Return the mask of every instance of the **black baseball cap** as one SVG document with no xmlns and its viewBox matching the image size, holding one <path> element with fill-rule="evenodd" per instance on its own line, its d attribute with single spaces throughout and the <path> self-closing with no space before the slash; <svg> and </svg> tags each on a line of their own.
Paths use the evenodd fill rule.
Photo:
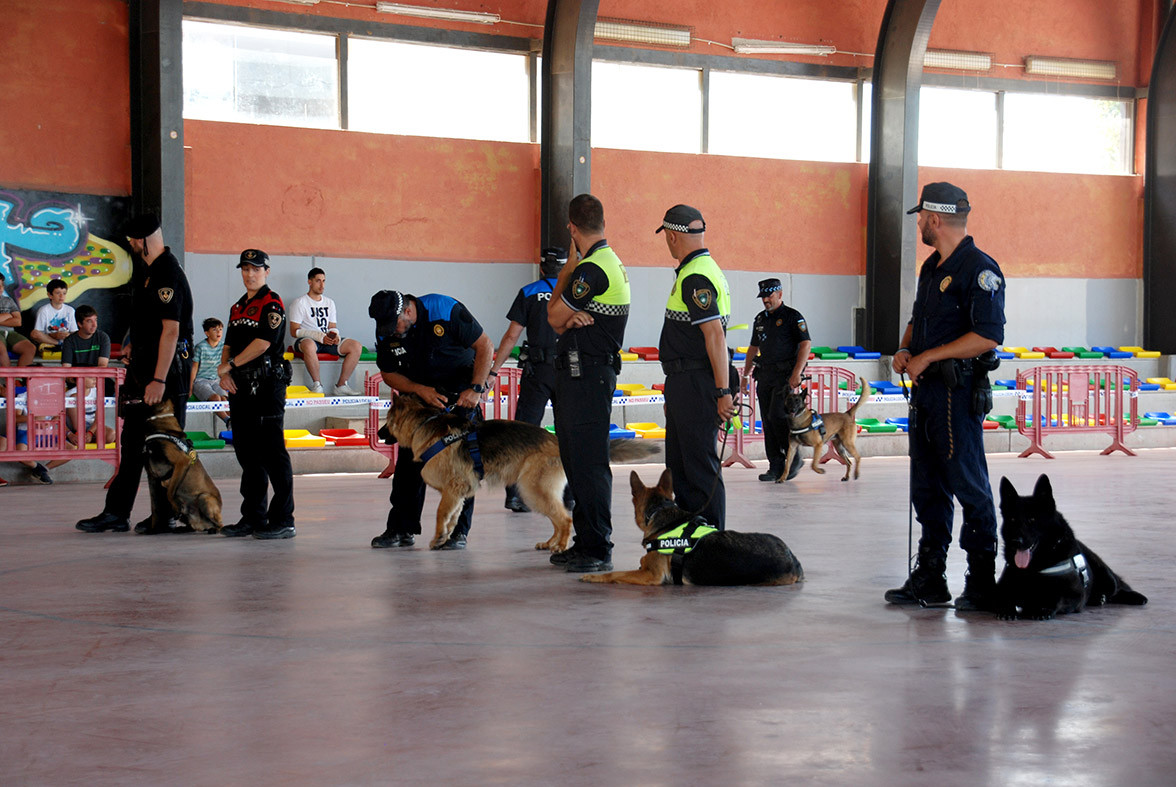
<svg viewBox="0 0 1176 787">
<path fill-rule="evenodd" d="M 268 269 L 270 267 L 268 263 L 269 258 L 267 253 L 258 249 L 246 249 L 241 253 L 239 262 L 237 266 L 238 269 L 249 266 Z"/>
<path fill-rule="evenodd" d="M 919 204 L 905 212 L 909 215 L 924 210 L 947 214 L 961 214 L 969 212 L 971 208 L 967 195 L 962 189 L 948 182 L 933 182 L 924 186 L 920 199 Z"/>
<path fill-rule="evenodd" d="M 759 282 L 759 292 L 757 297 L 762 298 L 768 297 L 771 293 L 782 290 L 782 283 L 780 279 L 776 278 L 768 278 Z"/>
<path fill-rule="evenodd" d="M 655 234 L 660 232 L 664 229 L 669 229 L 678 232 L 693 234 L 698 234 L 705 231 L 705 221 L 700 211 L 693 207 L 681 203 L 670 208 L 665 214 L 662 224 L 655 230 Z M 701 221 L 703 225 L 701 228 L 690 228 L 690 224 L 695 221 Z"/>
<path fill-rule="evenodd" d="M 404 312 L 409 295 L 396 291 L 388 290 L 380 290 L 371 297 L 368 314 L 377 323 L 377 334 L 386 336 L 395 333 L 398 317 Z"/>
<path fill-rule="evenodd" d="M 551 264 L 562 264 L 567 262 L 568 258 L 568 253 L 565 248 L 557 246 L 551 246 L 543 249 L 540 256 L 541 262 Z"/>
<path fill-rule="evenodd" d="M 145 213 L 130 219 L 124 224 L 123 235 L 126 237 L 140 240 L 148 238 L 161 228 L 161 224 L 158 217 L 153 213 Z"/>
</svg>

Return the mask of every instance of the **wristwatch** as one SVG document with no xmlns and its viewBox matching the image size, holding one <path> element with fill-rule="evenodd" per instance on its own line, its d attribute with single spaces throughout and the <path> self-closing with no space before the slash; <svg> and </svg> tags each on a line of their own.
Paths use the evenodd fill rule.
<svg viewBox="0 0 1176 787">
<path fill-rule="evenodd" d="M 487 389 L 483 384 L 475 383 L 468 387 L 474 391 L 474 392 L 479 394 L 484 393 Z"/>
<path fill-rule="evenodd" d="M 713 392 L 713 397 L 717 400 L 725 396 L 733 395 L 731 389 L 727 388 L 715 388 Z"/>
</svg>

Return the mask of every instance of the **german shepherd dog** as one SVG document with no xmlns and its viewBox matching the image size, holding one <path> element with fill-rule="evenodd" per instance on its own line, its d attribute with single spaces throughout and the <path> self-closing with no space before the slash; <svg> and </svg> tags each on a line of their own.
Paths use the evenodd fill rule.
<svg viewBox="0 0 1176 787">
<path fill-rule="evenodd" d="M 219 532 L 223 526 L 222 517 L 222 497 L 200 461 L 195 450 L 191 447 L 174 414 L 172 403 L 166 399 L 154 406 L 153 414 L 147 418 L 148 428 L 144 446 L 144 465 L 153 484 L 158 484 L 165 494 L 165 501 L 152 494 L 152 527 L 156 530 L 165 529 L 173 511 L 194 530 Z M 166 504 L 170 510 L 158 510 Z"/>
<path fill-rule="evenodd" d="M 1007 478 L 1002 478 L 1000 487 L 1002 523 L 1001 529 L 1006 563 L 996 587 L 999 618 L 1008 620 L 1017 619 L 1047 620 L 1056 615 L 1081 611 L 1088 605 L 1118 604 L 1141 605 L 1148 603 L 1146 597 L 1130 588 L 1126 582 L 1107 566 L 1101 558 L 1077 539 L 1067 522 L 1057 510 L 1049 478 L 1043 474 L 1038 478 L 1032 496 L 1019 496 Z"/>
<path fill-rule="evenodd" d="M 813 447 L 812 470 L 820 474 L 827 472 L 820 465 L 826 442 L 831 441 L 840 456 L 846 463 L 846 469 L 842 481 L 848 481 L 850 476 L 850 464 L 847 454 L 853 457 L 852 469 L 854 480 L 859 478 L 861 457 L 856 448 L 857 427 L 855 418 L 857 410 L 870 399 L 870 388 L 863 376 L 861 380 L 862 394 L 846 413 L 837 412 L 820 414 L 824 428 L 823 433 L 813 425 L 814 411 L 807 406 L 807 391 L 787 393 L 784 405 L 791 434 L 783 468 L 790 468 L 799 443 Z M 783 483 L 787 475 L 782 475 L 775 483 Z"/>
<path fill-rule="evenodd" d="M 785 543 L 775 535 L 762 533 L 744 533 L 722 530 L 702 536 L 682 555 L 658 551 L 659 545 L 681 539 L 658 539 L 664 534 L 671 533 L 689 520 L 690 516 L 673 502 L 671 470 L 665 469 L 655 487 L 645 487 L 635 471 L 630 476 L 636 522 L 650 551 L 641 559 L 639 570 L 589 574 L 580 577 L 583 582 L 647 585 L 679 584 L 725 586 L 750 585 L 788 585 L 803 581 L 804 575 L 801 564 Z"/>
<path fill-rule="evenodd" d="M 535 549 L 558 553 L 568 549 L 572 519 L 561 498 L 566 482 L 556 437 L 545 429 L 525 422 L 502 419 L 491 419 L 479 423 L 474 430 L 486 478 L 494 482 L 516 485 L 523 500 L 531 509 L 548 517 L 553 525 L 554 533 L 547 541 L 536 543 Z M 468 444 L 462 437 L 470 431 L 471 423 L 465 418 L 426 404 L 414 394 L 402 394 L 395 397 L 387 416 L 386 429 L 392 440 L 410 449 L 418 461 L 430 447 L 448 438 L 456 440 L 426 462 L 420 475 L 428 485 L 442 493 L 437 511 L 435 536 L 430 543 L 430 549 L 438 549 L 447 541 L 455 526 L 465 499 L 475 494 L 479 481 Z M 643 459 L 657 453 L 657 447 L 642 440 L 617 440 L 610 442 L 610 458 L 619 461 Z"/>
</svg>

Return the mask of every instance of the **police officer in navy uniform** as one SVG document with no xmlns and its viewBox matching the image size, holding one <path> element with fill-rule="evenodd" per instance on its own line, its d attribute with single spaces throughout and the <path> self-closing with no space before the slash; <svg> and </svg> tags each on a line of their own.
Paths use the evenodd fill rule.
<svg viewBox="0 0 1176 787">
<path fill-rule="evenodd" d="M 573 509 L 574 543 L 567 551 L 550 555 L 551 563 L 576 573 L 611 570 L 611 519 L 612 473 L 609 461 L 609 439 L 611 408 L 630 305 L 630 284 L 624 265 L 606 241 L 603 205 L 591 194 L 580 194 L 570 202 L 568 229 L 581 260 L 561 270 L 548 310 L 548 320 L 558 336 L 555 361 L 556 383 L 554 414 L 561 459 L 576 504 Z"/>
<path fill-rule="evenodd" d="M 977 248 L 966 227 L 971 206 L 965 191 L 947 182 L 926 184 L 918 204 L 907 213 L 919 213 L 918 226 L 923 243 L 935 248 L 920 270 L 913 312 L 893 361 L 894 372 L 905 373 L 915 382 L 912 392 L 913 408 L 909 432 L 911 497 L 921 529 L 918 561 L 904 586 L 885 592 L 886 601 L 896 604 L 944 604 L 951 600 L 945 574 L 945 560 L 952 535 L 953 495 L 963 508 L 963 526 L 958 543 L 967 552 L 968 566 L 964 591 L 955 603 L 958 611 L 990 608 L 994 586 L 997 522 L 982 440 L 982 422 L 992 403 L 986 372 L 996 367 L 993 349 L 1003 341 L 1005 281 L 997 262 Z"/>
<path fill-rule="evenodd" d="M 170 400 L 181 429 L 185 423 L 193 332 L 191 291 L 183 268 L 164 242 L 160 222 L 154 214 L 144 214 L 129 221 L 124 231 L 134 257 L 130 338 L 132 350 L 120 404 L 123 420 L 119 468 L 107 492 L 104 509 L 99 515 L 78 522 L 75 527 L 84 532 L 127 531 L 143 468 L 143 447 L 154 406 L 164 400 Z M 174 513 L 166 520 L 156 521 L 157 514 L 170 508 L 165 492 L 158 483 L 149 479 L 149 488 L 153 499 L 152 516 L 135 525 L 135 532 L 141 534 L 191 532 L 191 527 L 176 520 Z"/>
<path fill-rule="evenodd" d="M 541 424 L 546 407 L 554 396 L 555 374 L 553 365 L 556 336 L 547 319 L 547 306 L 550 301 L 558 275 L 567 261 L 567 251 L 561 247 L 548 247 L 543 250 L 540 263 L 542 277 L 520 289 L 507 314 L 509 325 L 500 342 L 490 373 L 494 377 L 509 358 L 511 350 L 525 330 L 526 338 L 518 359 L 522 373 L 515 416 L 516 420 L 537 425 Z M 521 499 L 515 485 L 508 485 L 506 489 L 505 507 L 515 512 L 525 512 L 530 510 Z"/>
<path fill-rule="evenodd" d="M 801 378 L 812 344 L 805 319 L 800 312 L 783 303 L 782 283 L 777 277 L 759 281 L 759 296 L 765 308 L 755 318 L 750 342 L 743 369 L 744 381 L 751 375 L 755 379 L 758 407 L 763 429 L 765 450 L 769 463 L 767 472 L 759 475 L 759 481 L 774 482 L 782 477 L 790 438 L 790 424 L 782 411 L 784 397 L 801 386 Z M 799 450 L 787 472 L 786 480 L 794 479 L 803 463 Z"/>
<path fill-rule="evenodd" d="M 242 497 L 240 522 L 223 528 L 222 534 L 230 538 L 252 535 L 255 539 L 285 539 L 295 537 L 292 468 L 284 437 L 284 414 L 287 386 L 291 378 L 290 363 L 283 358 L 286 329 L 286 316 L 282 299 L 266 285 L 270 268 L 266 251 L 247 249 L 241 253 L 239 264 L 246 293 L 232 306 L 222 352 L 222 362 L 217 369 L 220 385 L 227 392 L 233 429 L 233 448 L 242 470 L 240 489 Z M 268 485 L 274 488 L 267 506 Z"/>
<path fill-rule="evenodd" d="M 386 290 L 374 294 L 369 305 L 369 314 L 376 322 L 377 365 L 386 384 L 402 394 L 414 393 L 428 404 L 470 417 L 475 422 L 481 420 L 481 400 L 486 390 L 494 346 L 478 322 L 463 304 L 448 296 L 436 294 L 417 296 Z M 409 446 L 400 444 L 397 453 L 386 530 L 371 540 L 372 548 L 411 547 L 420 531 L 426 485 L 421 476 L 423 465 L 416 461 Z M 465 549 L 471 524 L 474 498 L 466 499 L 453 533 L 441 549 Z"/>
<path fill-rule="evenodd" d="M 725 493 L 717 447 L 719 423 L 729 420 L 735 413 L 731 361 L 726 344 L 726 328 L 730 313 L 730 295 L 727 280 L 705 246 L 705 222 L 699 210 L 682 204 L 669 208 L 656 232 L 664 232 L 668 251 L 678 263 L 659 342 L 659 356 L 665 376 L 666 463 L 672 474 L 676 503 L 686 511 L 700 513 L 709 524 L 721 530 L 725 528 Z"/>
</svg>

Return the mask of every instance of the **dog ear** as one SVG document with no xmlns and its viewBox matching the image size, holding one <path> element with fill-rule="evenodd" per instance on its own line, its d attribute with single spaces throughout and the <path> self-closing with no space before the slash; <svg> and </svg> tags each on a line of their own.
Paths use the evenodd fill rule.
<svg viewBox="0 0 1176 787">
<path fill-rule="evenodd" d="M 630 480 L 631 489 L 634 496 L 641 494 L 646 489 L 636 471 L 631 471 Z"/>
<path fill-rule="evenodd" d="M 660 477 L 656 488 L 663 496 L 673 499 L 673 491 L 672 474 L 668 466 L 663 472 Z"/>
<path fill-rule="evenodd" d="M 1002 476 L 1000 484 L 1000 493 L 1002 507 L 1007 499 L 1011 501 L 1018 494 L 1011 483 L 1007 478 Z"/>
<path fill-rule="evenodd" d="M 1042 473 L 1037 480 L 1034 490 L 1033 497 L 1047 502 L 1052 506 L 1054 502 L 1054 497 L 1051 484 L 1047 475 Z"/>
</svg>

